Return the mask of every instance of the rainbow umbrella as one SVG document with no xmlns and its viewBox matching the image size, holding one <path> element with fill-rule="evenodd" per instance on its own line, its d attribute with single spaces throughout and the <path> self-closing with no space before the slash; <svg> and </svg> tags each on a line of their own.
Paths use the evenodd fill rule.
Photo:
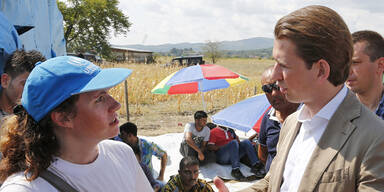
<svg viewBox="0 0 384 192">
<path fill-rule="evenodd" d="M 184 68 L 180 70 L 169 75 L 153 88 L 151 92 L 155 94 L 167 94 L 171 95 L 178 94 L 190 94 L 199 92 L 202 92 L 203 105 L 205 110 L 204 97 L 203 93 L 212 90 L 226 88 L 243 82 L 248 81 L 248 78 L 231 71 L 221 66 L 217 65 L 209 64 L 204 65 L 197 65 Z"/>
</svg>

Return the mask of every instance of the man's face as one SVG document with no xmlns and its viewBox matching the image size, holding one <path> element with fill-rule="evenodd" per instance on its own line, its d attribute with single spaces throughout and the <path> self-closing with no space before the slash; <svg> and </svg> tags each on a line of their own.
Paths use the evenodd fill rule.
<svg viewBox="0 0 384 192">
<path fill-rule="evenodd" d="M 197 165 L 192 165 L 190 166 L 185 166 L 183 170 L 179 170 L 179 174 L 181 178 L 181 180 L 184 186 L 184 188 L 190 188 L 194 186 L 197 182 L 199 173 L 199 166 Z"/>
<path fill-rule="evenodd" d="M 284 95 L 280 90 L 280 89 L 273 88 L 272 87 L 271 92 L 265 92 L 267 98 L 269 102 L 272 106 L 274 108 L 279 111 L 283 109 L 289 103 L 286 99 Z M 276 83 L 269 77 L 268 79 L 265 79 L 265 81 L 263 81 L 262 85 L 269 85 Z"/>
<path fill-rule="evenodd" d="M 206 126 L 207 120 L 207 118 L 200 118 L 202 119 L 197 119 L 195 123 L 197 126 L 202 127 Z"/>
<path fill-rule="evenodd" d="M 8 74 L 4 74 L 3 73 L 2 78 L 6 78 L 6 80 L 2 82 L 3 91 L 8 101 L 10 102 L 9 105 L 14 106 L 21 98 L 24 86 L 27 78 L 28 78 L 29 74 L 29 72 L 25 72 L 13 78 L 9 75 Z"/>
<path fill-rule="evenodd" d="M 363 94 L 371 90 L 376 88 L 376 82 L 379 80 L 381 83 L 382 74 L 382 70 L 379 64 L 379 60 L 372 62 L 369 57 L 364 51 L 368 42 L 362 41 L 363 42 L 358 42 L 354 44 L 354 52 L 352 60 L 353 61 L 350 70 L 349 76 L 346 85 L 354 92 L 358 94 Z"/>
<path fill-rule="evenodd" d="M 103 90 L 93 91 L 80 94 L 79 99 L 76 104 L 77 112 L 75 117 L 71 119 L 72 126 L 77 137 L 85 140 L 89 139 L 93 142 L 98 142 L 101 140 L 113 137 L 118 134 L 118 123 L 119 125 L 118 117 L 116 111 L 122 106 L 108 94 L 107 89 Z"/>
<path fill-rule="evenodd" d="M 273 52 L 273 56 L 276 62 L 272 74 L 272 79 L 277 82 L 281 92 L 285 95 L 287 100 L 292 103 L 309 102 L 314 100 L 312 93 L 314 89 L 313 84 L 315 80 L 316 74 L 314 68 L 308 70 L 303 59 L 299 57 L 296 53 L 296 46 L 291 40 L 283 38 L 284 39 L 275 39 L 274 44 Z"/>
<path fill-rule="evenodd" d="M 135 145 L 137 140 L 136 139 L 137 137 L 132 134 L 127 134 L 127 142 L 131 145 Z"/>
</svg>

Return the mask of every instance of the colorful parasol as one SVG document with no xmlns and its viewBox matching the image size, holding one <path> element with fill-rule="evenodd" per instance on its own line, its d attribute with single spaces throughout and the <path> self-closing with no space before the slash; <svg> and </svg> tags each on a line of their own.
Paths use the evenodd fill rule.
<svg viewBox="0 0 384 192">
<path fill-rule="evenodd" d="M 173 73 L 164 79 L 157 85 L 153 88 L 151 92 L 155 94 L 190 94 L 199 92 L 206 92 L 212 90 L 218 89 L 227 88 L 234 85 L 248 81 L 248 78 L 244 77 L 221 66 L 212 64 L 208 64 L 204 65 L 197 65 L 184 68 L 178 71 Z M 204 104 L 204 97 L 203 99 L 203 106 Z"/>
<path fill-rule="evenodd" d="M 163 79 L 155 88 L 153 88 L 151 92 L 155 94 L 171 94 L 169 95 L 178 94 L 188 94 L 197 93 L 198 91 L 203 92 L 205 92 L 216 89 L 220 89 L 225 88 L 242 83 L 249 80 L 246 77 L 239 75 L 239 77 L 234 79 L 224 79 L 210 80 L 202 79 L 204 80 L 194 82 L 178 84 L 174 85 L 167 85 L 167 82 L 174 76 L 176 72 Z"/>
</svg>

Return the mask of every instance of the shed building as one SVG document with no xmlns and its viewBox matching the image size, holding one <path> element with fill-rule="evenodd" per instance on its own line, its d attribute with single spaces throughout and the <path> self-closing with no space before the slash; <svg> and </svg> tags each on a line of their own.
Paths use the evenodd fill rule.
<svg viewBox="0 0 384 192">
<path fill-rule="evenodd" d="M 111 46 L 111 50 L 113 55 L 118 62 L 138 63 L 143 63 L 147 64 L 149 63 L 153 63 L 153 51 L 135 49 L 118 46 Z"/>
</svg>

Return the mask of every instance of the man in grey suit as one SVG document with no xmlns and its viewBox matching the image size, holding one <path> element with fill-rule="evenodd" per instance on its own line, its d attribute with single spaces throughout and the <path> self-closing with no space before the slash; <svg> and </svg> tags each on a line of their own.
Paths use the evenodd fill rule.
<svg viewBox="0 0 384 192">
<path fill-rule="evenodd" d="M 273 76 L 281 90 L 285 95 L 288 101 L 304 104 L 302 108 L 287 118 L 282 127 L 277 148 L 277 153 L 266 176 L 249 188 L 242 191 L 322 191 L 327 192 L 384 191 L 384 121 L 368 110 L 344 84 L 348 76 L 353 52 L 352 40 L 349 30 L 342 18 L 333 10 L 323 6 L 308 6 L 293 12 L 280 19 L 275 26 L 275 39 L 273 53 L 275 61 Z M 226 190 L 223 184 L 217 177 L 214 182 L 222 192 Z"/>
</svg>

